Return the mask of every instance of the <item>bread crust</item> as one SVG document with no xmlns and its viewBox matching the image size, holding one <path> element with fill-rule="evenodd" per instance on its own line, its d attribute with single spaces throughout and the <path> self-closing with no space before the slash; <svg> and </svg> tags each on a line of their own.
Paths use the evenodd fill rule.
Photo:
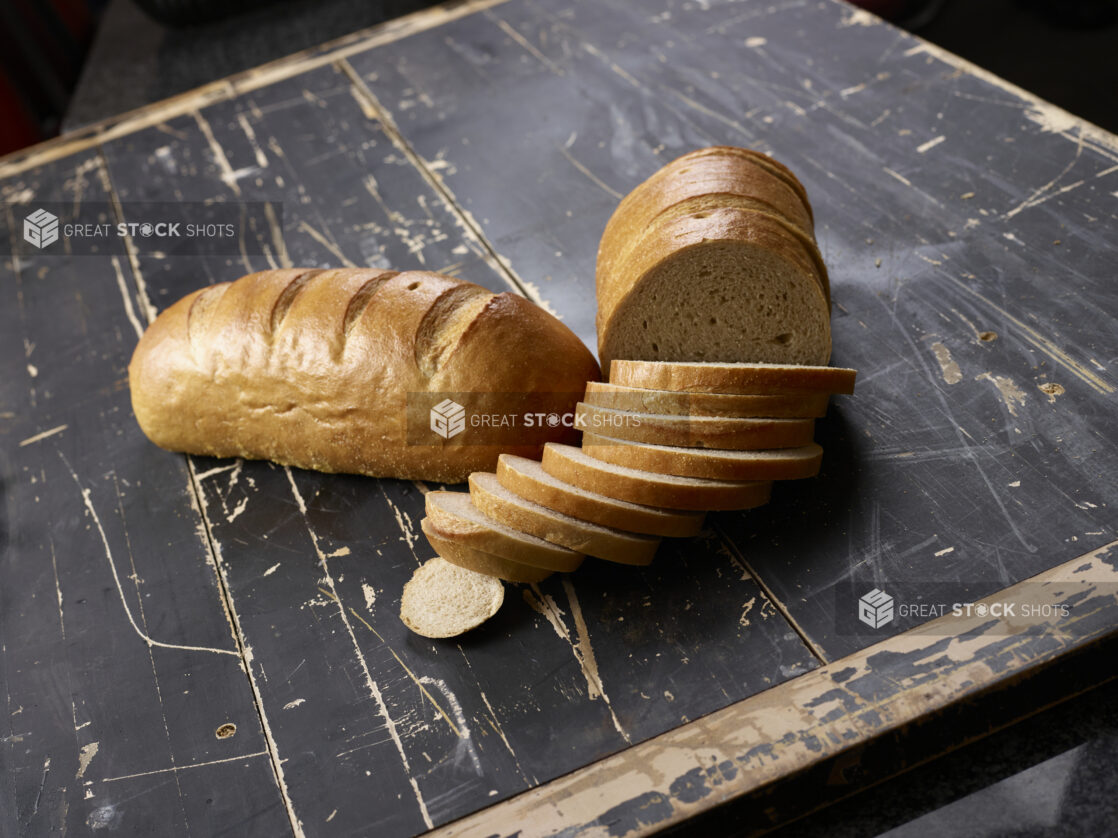
<svg viewBox="0 0 1118 838">
<path fill-rule="evenodd" d="M 498 462 L 497 477 L 502 485 L 524 498 L 579 519 L 622 530 L 666 537 L 689 537 L 701 532 L 704 517 L 702 512 L 686 512 L 624 501 L 561 481 L 544 471 L 540 463 L 503 454 Z"/>
<path fill-rule="evenodd" d="M 755 451 L 748 451 L 690 448 L 635 442 L 584 432 L 582 450 L 590 456 L 617 465 L 670 475 L 727 480 L 786 480 L 813 477 L 819 470 L 823 448 L 813 443 L 797 448 Z"/>
<path fill-rule="evenodd" d="M 494 474 L 479 472 L 469 477 L 470 493 L 474 505 L 486 515 L 507 526 L 586 555 L 621 564 L 644 566 L 651 563 L 660 542 L 658 537 L 641 535 L 583 521 L 520 496 L 503 486 Z"/>
<path fill-rule="evenodd" d="M 730 395 L 747 395 L 751 394 L 792 396 L 815 394 L 853 394 L 857 374 L 855 369 L 826 366 L 763 364 L 707 364 L 695 362 L 659 362 L 620 359 L 613 361 L 610 370 L 611 381 L 622 386 L 686 393 Z"/>
<path fill-rule="evenodd" d="M 452 564 L 510 582 L 521 583 L 533 583 L 541 581 L 552 575 L 553 571 L 527 565 L 477 549 L 457 541 L 443 533 L 426 518 L 420 521 L 422 531 L 437 554 Z"/>
<path fill-rule="evenodd" d="M 618 439 L 674 446 L 718 449 L 757 450 L 801 447 L 813 441 L 814 420 L 795 418 L 749 418 L 688 416 L 642 413 L 614 409 L 580 402 L 576 408 L 576 424 L 585 429 L 597 429 L 602 433 Z"/>
<path fill-rule="evenodd" d="M 578 568 L 584 558 L 583 554 L 500 522 L 490 517 L 473 503 L 472 496 L 464 492 L 428 492 L 426 499 L 427 519 L 442 537 L 484 552 L 534 567 L 560 572 L 570 572 Z"/>
<path fill-rule="evenodd" d="M 142 431 L 161 448 L 209 456 L 260 459 L 316 470 L 448 482 L 461 482 L 473 471 L 493 468 L 501 451 L 537 457 L 545 440 L 570 437 L 567 429 L 535 428 L 517 436 L 515 444 L 470 444 L 466 433 L 446 441 L 431 433 L 431 444 L 408 444 L 408 396 L 452 390 L 475 394 L 479 406 L 498 412 L 507 405 L 506 393 L 532 393 L 531 403 L 549 411 L 572 408 L 587 380 L 597 380 L 600 372 L 592 355 L 563 324 L 524 298 L 503 294 L 435 273 L 347 269 L 326 271 L 288 270 L 261 272 L 189 294 L 162 313 L 143 335 L 128 366 L 133 408 Z M 432 344 L 442 355 L 417 358 L 417 333 L 446 294 L 481 300 L 482 305 L 459 335 L 452 321 L 454 341 Z"/>
<path fill-rule="evenodd" d="M 582 453 L 577 447 L 551 443 L 545 446 L 541 464 L 545 471 L 563 481 L 622 500 L 640 504 L 689 511 L 752 509 L 769 501 L 772 482 L 760 481 L 696 480 L 664 480 L 662 474 L 629 466 L 618 466 Z"/>
<path fill-rule="evenodd" d="M 826 414 L 830 394 L 812 392 L 791 394 L 745 395 L 671 391 L 667 389 L 629 386 L 618 383 L 588 382 L 584 398 L 586 403 L 614 409 L 653 414 L 754 418 L 820 418 Z"/>
</svg>

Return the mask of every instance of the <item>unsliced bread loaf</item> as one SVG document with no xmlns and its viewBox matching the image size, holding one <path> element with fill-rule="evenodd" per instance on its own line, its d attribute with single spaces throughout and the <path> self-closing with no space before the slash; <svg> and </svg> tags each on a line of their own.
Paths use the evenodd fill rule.
<svg viewBox="0 0 1118 838">
<path fill-rule="evenodd" d="M 584 431 L 582 450 L 591 457 L 618 465 L 673 475 L 732 480 L 782 480 L 806 478 L 816 475 L 820 467 L 822 448 L 814 443 L 802 447 L 771 450 L 738 450 L 691 448 L 631 442 Z"/>
<path fill-rule="evenodd" d="M 579 519 L 627 531 L 667 537 L 686 537 L 699 534 L 704 518 L 703 512 L 686 512 L 625 501 L 563 481 L 545 471 L 541 462 L 511 455 L 500 455 L 496 474 L 501 485 L 524 498 Z"/>
<path fill-rule="evenodd" d="M 427 519 L 442 538 L 454 540 L 467 546 L 523 564 L 552 571 L 565 572 L 574 571 L 581 563 L 584 555 L 504 525 L 487 516 L 474 505 L 469 494 L 463 492 L 433 491 L 426 494 Z"/>
<path fill-rule="evenodd" d="M 534 535 L 551 543 L 561 545 L 586 555 L 628 565 L 646 565 L 650 563 L 660 542 L 658 537 L 637 534 L 603 526 L 575 518 L 522 497 L 501 485 L 494 473 L 477 472 L 469 477 L 470 494 L 475 506 L 488 516 L 511 528 Z"/>
<path fill-rule="evenodd" d="M 829 393 L 815 393 L 762 395 L 750 395 L 695 393 L 632 387 L 613 383 L 588 382 L 584 398 L 586 403 L 603 407 L 640 413 L 685 416 L 705 416 L 755 418 L 816 418 L 825 416 L 829 400 Z"/>
<path fill-rule="evenodd" d="M 504 597 L 504 586 L 498 578 L 455 565 L 437 556 L 420 566 L 403 588 L 400 606 L 400 618 L 409 629 L 428 638 L 444 638 L 456 636 L 480 625 L 494 615 L 502 605 Z"/>
<path fill-rule="evenodd" d="M 610 367 L 610 382 L 627 386 L 683 392 L 723 394 L 851 394 L 854 389 L 856 370 L 840 367 L 754 363 L 677 362 L 663 363 L 634 360 L 615 360 Z"/>
<path fill-rule="evenodd" d="M 772 483 L 765 481 L 739 481 L 682 477 L 611 463 L 591 456 L 582 449 L 567 445 L 548 443 L 545 448 L 541 465 L 546 472 L 563 481 L 582 488 L 634 503 L 683 510 L 737 510 L 753 508 L 768 503 Z"/>
<path fill-rule="evenodd" d="M 639 413 L 612 409 L 579 402 L 576 409 L 574 426 L 620 439 L 674 446 L 752 450 L 799 447 L 812 442 L 814 421 L 809 419 L 770 419 L 687 416 Z"/>
<path fill-rule="evenodd" d="M 761 213 L 728 207 L 692 213 L 648 228 L 628 259 L 597 276 L 599 356 L 604 367 L 614 358 L 671 361 L 752 361 L 791 364 L 827 364 L 831 350 L 829 308 L 822 282 L 809 253 L 795 236 Z"/>
<path fill-rule="evenodd" d="M 539 582 L 551 575 L 553 571 L 524 564 L 508 558 L 483 551 L 467 545 L 456 539 L 455 535 L 442 533 L 428 518 L 423 518 L 420 523 L 424 534 L 431 546 L 440 557 L 457 566 L 510 582 L 525 583 Z"/>
<path fill-rule="evenodd" d="M 375 269 L 292 269 L 261 272 L 195 291 L 167 308 L 145 331 L 132 356 L 128 374 L 134 412 L 140 427 L 154 443 L 172 450 L 211 456 L 255 458 L 324 471 L 456 482 L 475 470 L 494 467 L 499 453 L 507 451 L 537 457 L 544 441 L 575 438 L 568 429 L 544 425 L 518 430 L 515 439 L 490 439 L 474 426 L 448 436 L 429 429 L 429 409 L 452 395 L 470 413 L 568 412 L 588 380 L 599 377 L 596 361 L 579 339 L 557 319 L 527 299 L 430 272 L 398 272 Z"/>
</svg>

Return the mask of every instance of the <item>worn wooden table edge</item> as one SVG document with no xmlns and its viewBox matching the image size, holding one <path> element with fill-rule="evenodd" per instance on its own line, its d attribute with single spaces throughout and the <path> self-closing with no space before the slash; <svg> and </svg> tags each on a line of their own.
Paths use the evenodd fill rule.
<svg viewBox="0 0 1118 838">
<path fill-rule="evenodd" d="M 508 0 L 451 0 L 372 26 L 140 107 L 0 156 L 0 178 L 9 177 L 161 123 L 167 120 L 333 63 L 351 55 L 425 31 L 466 16 L 502 4 Z"/>
<path fill-rule="evenodd" d="M 1084 652 L 1118 637 L 1118 623 L 1111 621 L 1077 632 L 1075 624 L 1098 613 L 1077 614 L 1073 607 L 1068 614 L 1047 619 L 1024 631 L 1017 617 L 944 616 L 875 644 L 573 772 L 426 834 L 443 838 L 533 836 L 650 835 L 731 802 L 762 795 L 784 779 L 823 766 L 884 736 L 902 735 L 909 726 L 989 692 L 1029 679 L 1069 653 Z M 1038 606 L 1088 600 L 1094 594 L 1102 597 L 1106 608 L 1118 607 L 1118 564 L 1104 556 L 1118 547 L 1117 540 L 975 602 L 987 605 L 1026 597 Z M 921 661 L 908 677 L 889 671 L 890 661 Z M 857 703 L 859 681 L 874 695 L 880 682 L 889 684 L 877 697 Z M 974 739 L 1011 725 L 1032 713 L 1022 712 L 980 733 Z M 963 743 L 945 741 L 939 755 Z M 851 786 L 842 797 L 859 789 Z"/>
<path fill-rule="evenodd" d="M 344 36 L 109 118 L 13 152 L 0 156 L 0 178 L 8 177 L 158 124 L 169 119 L 303 73 L 345 58 L 502 4 L 508 0 L 451 0 Z M 1062 134 L 1076 128 L 1080 135 L 1118 154 L 1118 136 L 947 50 L 914 35 L 920 43 L 915 49 L 970 75 L 997 86 L 1031 105 L 1048 131 Z M 856 9 L 856 19 L 862 23 L 884 23 L 866 10 Z"/>
</svg>

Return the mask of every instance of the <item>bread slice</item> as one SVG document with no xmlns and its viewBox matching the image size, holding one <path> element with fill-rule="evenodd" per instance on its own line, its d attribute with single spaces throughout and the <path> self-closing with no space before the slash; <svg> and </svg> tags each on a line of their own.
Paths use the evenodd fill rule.
<svg viewBox="0 0 1118 838">
<path fill-rule="evenodd" d="M 785 480 L 811 477 L 817 473 L 821 464 L 822 448 L 814 443 L 802 447 L 770 450 L 737 450 L 692 448 L 633 442 L 591 433 L 584 431 L 582 450 L 592 457 L 614 464 L 672 475 L 733 480 Z"/>
<path fill-rule="evenodd" d="M 748 395 L 696 393 L 631 387 L 613 383 L 587 382 L 584 399 L 585 403 L 597 406 L 640 413 L 682 416 L 706 416 L 752 418 L 817 418 L 825 416 L 830 394 L 809 392 L 793 394 Z"/>
<path fill-rule="evenodd" d="M 575 570 L 581 563 L 583 556 L 576 552 L 506 526 L 485 515 L 472 502 L 469 494 L 461 492 L 437 491 L 426 494 L 426 517 L 440 536 L 491 554 L 530 566 L 551 571 L 568 572 Z"/>
<path fill-rule="evenodd" d="M 768 503 L 772 483 L 763 481 L 734 481 L 676 476 L 614 464 L 591 456 L 580 448 L 550 442 L 545 447 L 541 466 L 547 473 L 560 480 L 587 490 L 632 503 L 682 510 L 735 510 L 753 508 Z"/>
<path fill-rule="evenodd" d="M 401 597 L 400 618 L 411 631 L 429 638 L 446 638 L 456 636 L 480 625 L 494 615 L 502 605 L 504 597 L 504 586 L 498 578 L 455 565 L 437 556 L 421 565 L 404 586 Z"/>
<path fill-rule="evenodd" d="M 528 500 L 578 519 L 626 531 L 669 537 L 687 537 L 700 533 L 704 518 L 703 512 L 683 512 L 621 500 L 560 480 L 544 470 L 540 462 L 512 455 L 500 455 L 496 475 L 502 486 Z"/>
<path fill-rule="evenodd" d="M 579 402 L 576 407 L 575 427 L 620 439 L 674 446 L 752 450 L 791 448 L 809 444 L 813 438 L 814 421 L 809 419 L 769 419 L 710 417 L 646 414 L 601 407 Z"/>
<path fill-rule="evenodd" d="M 569 548 L 583 554 L 622 564 L 645 565 L 651 563 L 661 538 L 627 532 L 581 520 L 526 499 L 502 486 L 494 473 L 478 472 L 469 477 L 470 492 L 474 505 L 490 517 L 507 526 Z"/>
<path fill-rule="evenodd" d="M 827 364 L 831 350 L 830 313 L 822 281 L 811 258 L 799 240 L 763 214 L 735 208 L 722 208 L 697 212 L 648 229 L 629 257 L 610 272 L 598 272 L 598 351 L 604 367 L 614 358 L 671 361 L 765 362 L 787 364 Z"/>
<path fill-rule="evenodd" d="M 458 541 L 454 535 L 444 533 L 432 524 L 429 518 L 425 518 L 421 520 L 421 527 L 431 546 L 440 557 L 457 566 L 510 582 L 525 583 L 539 582 L 551 575 L 553 571 L 528 565 L 474 548 Z"/>
<path fill-rule="evenodd" d="M 659 363 L 633 360 L 615 360 L 610 367 L 610 382 L 626 386 L 681 392 L 721 394 L 852 394 L 857 370 L 829 366 L 785 364 L 688 362 Z"/>
</svg>

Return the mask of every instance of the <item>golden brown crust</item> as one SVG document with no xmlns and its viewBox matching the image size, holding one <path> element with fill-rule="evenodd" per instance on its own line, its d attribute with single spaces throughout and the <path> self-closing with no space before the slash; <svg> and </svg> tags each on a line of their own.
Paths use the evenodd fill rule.
<svg viewBox="0 0 1118 838">
<path fill-rule="evenodd" d="M 598 431 L 614 438 L 672 446 L 740 450 L 757 450 L 800 447 L 812 442 L 815 421 L 810 419 L 788 418 L 749 418 L 688 416 L 640 413 L 613 409 L 580 402 L 576 409 L 576 419 L 580 427 Z"/>
<path fill-rule="evenodd" d="M 798 418 L 820 418 L 826 414 L 830 394 L 813 392 L 790 394 L 742 395 L 684 392 L 622 385 L 618 383 L 588 382 L 584 399 L 588 404 L 641 413 L 696 416 Z"/>
<path fill-rule="evenodd" d="M 765 451 L 735 451 L 669 446 L 632 442 L 586 432 L 583 439 L 583 451 L 590 456 L 612 464 L 670 475 L 711 479 L 760 481 L 801 479 L 815 476 L 821 464 L 822 448 L 814 443 L 802 447 Z"/>
<path fill-rule="evenodd" d="M 536 428 L 515 437 L 515 444 L 469 444 L 465 433 L 445 442 L 432 433 L 431 444 L 408 444 L 407 394 L 429 394 L 451 389 L 479 394 L 474 398 L 497 411 L 510 404 L 497 394 L 543 391 L 538 404 L 549 411 L 572 408 L 586 381 L 600 377 L 593 356 L 564 325 L 532 303 L 433 273 L 350 269 L 325 271 L 266 271 L 189 295 L 164 311 L 141 337 L 129 368 L 133 407 L 140 426 L 155 444 L 173 450 L 214 456 L 262 459 L 318 470 L 450 482 L 463 481 L 471 471 L 494 468 L 498 454 L 506 450 L 537 457 L 545 440 L 571 436 L 562 429 Z M 427 315 L 447 295 L 463 295 L 490 299 L 440 361 L 424 371 L 416 360 L 416 336 Z M 544 360 L 552 375 L 525 375 L 523 364 Z M 517 403 L 519 411 L 537 405 L 533 395 Z M 523 359 L 520 366 L 503 363 L 510 358 Z"/>
<path fill-rule="evenodd" d="M 612 275 L 625 261 L 654 219 L 680 202 L 711 195 L 733 196 L 757 202 L 759 208 L 799 230 L 809 239 L 813 239 L 813 218 L 805 198 L 781 176 L 773 173 L 759 158 L 769 159 L 758 153 L 738 154 L 728 147 L 712 147 L 687 154 L 666 165 L 624 197 L 608 222 L 599 245 L 597 271 L 599 277 Z"/>
<path fill-rule="evenodd" d="M 772 483 L 765 481 L 694 480 L 663 479 L 663 475 L 649 470 L 623 465 L 618 466 L 585 454 L 580 449 L 565 445 L 549 444 L 545 446 L 541 466 L 551 475 L 568 483 L 615 498 L 635 503 L 672 509 L 694 511 L 747 509 L 763 505 L 769 501 Z"/>
<path fill-rule="evenodd" d="M 815 393 L 834 394 L 853 394 L 857 372 L 853 369 L 825 366 L 760 364 L 711 364 L 680 362 L 660 362 L 629 360 L 614 360 L 610 370 L 611 381 L 619 385 L 665 391 L 710 394 L 730 394 L 795 395 Z"/>
<path fill-rule="evenodd" d="M 529 566 L 479 550 L 456 541 L 442 533 L 425 518 L 420 521 L 422 531 L 437 554 L 447 561 L 458 566 L 511 582 L 522 583 L 533 583 L 541 581 L 551 575 L 553 571 Z"/>
<path fill-rule="evenodd" d="M 704 517 L 702 512 L 685 512 L 624 501 L 564 482 L 546 473 L 538 462 L 502 454 L 498 462 L 497 477 L 503 486 L 524 498 L 576 518 L 614 528 L 664 537 L 689 537 L 701 532 Z"/>
<path fill-rule="evenodd" d="M 488 516 L 505 525 L 585 555 L 622 564 L 643 566 L 651 563 L 660 542 L 659 537 L 637 534 L 583 521 L 521 497 L 503 486 L 494 474 L 479 472 L 470 476 L 469 481 L 471 497 L 475 506 Z"/>
</svg>

